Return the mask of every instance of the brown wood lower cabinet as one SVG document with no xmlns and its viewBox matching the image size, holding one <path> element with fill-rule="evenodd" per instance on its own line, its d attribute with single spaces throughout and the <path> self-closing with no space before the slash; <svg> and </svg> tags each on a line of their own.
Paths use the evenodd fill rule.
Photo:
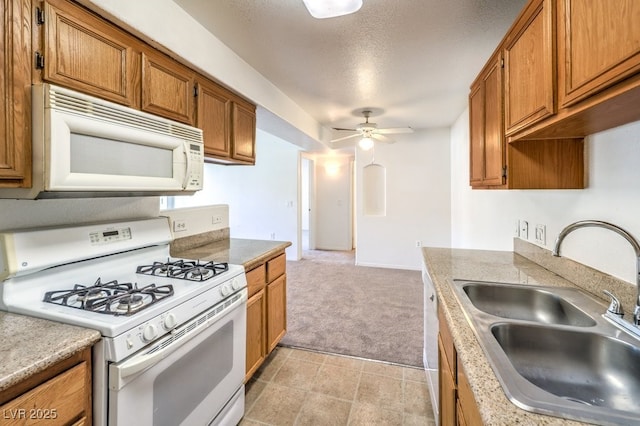
<svg viewBox="0 0 640 426">
<path fill-rule="evenodd" d="M 283 252 L 269 259 L 264 263 L 252 269 L 246 273 L 249 296 L 247 304 L 246 369 L 245 382 L 249 380 L 254 373 L 262 364 L 270 352 L 275 348 L 286 332 L 286 258 Z"/>
<path fill-rule="evenodd" d="M 438 364 L 439 374 L 439 407 L 440 415 L 439 424 L 443 426 L 460 425 L 479 425 L 483 424 L 478 408 L 463 368 L 458 356 L 454 343 L 445 318 L 439 308 L 438 312 L 439 328 L 438 348 L 439 358 Z"/>
<path fill-rule="evenodd" d="M 0 422 L 4 425 L 47 424 L 56 425 L 92 425 L 91 347 L 51 367 L 0 393 Z"/>
<path fill-rule="evenodd" d="M 246 338 L 247 342 L 246 349 L 246 381 L 250 378 L 264 361 L 266 357 L 266 344 L 267 340 L 266 325 L 266 298 L 265 287 L 250 297 L 247 303 L 247 334 Z"/>
</svg>

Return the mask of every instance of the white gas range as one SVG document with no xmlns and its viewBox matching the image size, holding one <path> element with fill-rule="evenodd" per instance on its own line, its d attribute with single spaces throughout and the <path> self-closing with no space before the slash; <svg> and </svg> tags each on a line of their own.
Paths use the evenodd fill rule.
<svg viewBox="0 0 640 426">
<path fill-rule="evenodd" d="M 93 350 L 94 423 L 100 425 L 142 424 L 166 425 L 189 424 L 236 424 L 244 412 L 244 379 L 246 332 L 246 280 L 243 266 L 172 258 L 169 253 L 170 229 L 166 217 L 142 220 L 7 232 L 0 235 L 0 309 L 99 330 L 103 337 Z"/>
</svg>

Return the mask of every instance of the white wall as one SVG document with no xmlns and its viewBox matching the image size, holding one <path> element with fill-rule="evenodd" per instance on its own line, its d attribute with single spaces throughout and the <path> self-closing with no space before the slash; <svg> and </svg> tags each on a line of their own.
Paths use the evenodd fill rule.
<svg viewBox="0 0 640 426">
<path fill-rule="evenodd" d="M 353 157 L 349 155 L 337 155 L 317 156 L 315 160 L 315 187 L 316 191 L 314 220 L 316 228 L 315 237 L 315 245 L 316 249 L 333 250 L 349 250 L 353 249 L 352 224 L 353 213 L 352 206 L 352 169 Z"/>
<path fill-rule="evenodd" d="M 450 131 L 445 128 L 419 131 L 406 135 L 393 135 L 397 142 L 393 144 L 375 144 L 375 162 L 386 167 L 387 197 L 386 216 L 379 217 L 362 215 L 362 168 L 371 162 L 371 153 L 357 150 L 356 163 L 357 218 L 356 263 L 360 265 L 408 269 L 420 269 L 422 262 L 421 250 L 416 247 L 416 241 L 420 241 L 424 246 L 447 247 L 451 244 L 450 153 Z"/>
<path fill-rule="evenodd" d="M 472 190 L 469 186 L 469 156 L 468 109 L 455 122 L 451 132 L 452 247 L 512 250 L 515 223 L 519 218 L 529 222 L 529 242 L 535 242 L 533 229 L 536 224 L 546 224 L 547 235 L 545 247 L 552 250 L 555 239 L 562 228 L 572 222 L 585 219 L 596 219 L 612 222 L 640 239 L 640 166 L 640 121 L 589 136 L 585 139 L 585 150 L 587 154 L 588 188 L 581 190 Z M 562 255 L 635 284 L 635 258 L 630 245 L 618 235 L 606 230 L 589 228 L 576 230 L 564 241 L 561 251 Z"/>
<path fill-rule="evenodd" d="M 286 249 L 288 259 L 297 259 L 298 229 L 298 178 L 299 148 L 265 132 L 258 130 L 256 137 L 256 166 L 228 166 L 212 164 L 205 164 L 205 173 L 204 188 L 191 197 L 176 197 L 175 208 L 220 204 L 229 204 L 229 217 L 230 237 L 235 238 L 242 238 L 268 240 L 291 241 L 292 245 Z"/>
</svg>

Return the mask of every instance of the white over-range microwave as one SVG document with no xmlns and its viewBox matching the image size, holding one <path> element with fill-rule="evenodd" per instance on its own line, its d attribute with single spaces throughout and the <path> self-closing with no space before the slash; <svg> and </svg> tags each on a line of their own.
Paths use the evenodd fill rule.
<svg viewBox="0 0 640 426">
<path fill-rule="evenodd" d="M 169 195 L 189 194 L 202 189 L 204 158 L 203 137 L 200 129 L 50 84 L 39 84 L 32 87 L 33 188 L 0 189 L 0 198 L 30 199 L 43 198 L 79 198 L 83 197 Z"/>
</svg>

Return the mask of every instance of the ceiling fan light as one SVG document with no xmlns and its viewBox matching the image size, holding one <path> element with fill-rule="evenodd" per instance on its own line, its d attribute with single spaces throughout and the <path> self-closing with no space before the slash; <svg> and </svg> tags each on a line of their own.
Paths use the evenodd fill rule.
<svg viewBox="0 0 640 426">
<path fill-rule="evenodd" d="M 359 10 L 362 5 L 362 0 L 303 0 L 303 1 L 309 12 L 314 18 L 323 19 L 345 15 L 353 13 Z"/>
<path fill-rule="evenodd" d="M 371 149 L 373 147 L 374 143 L 373 139 L 370 137 L 363 137 L 358 143 L 359 146 L 362 150 L 367 151 Z"/>
</svg>

